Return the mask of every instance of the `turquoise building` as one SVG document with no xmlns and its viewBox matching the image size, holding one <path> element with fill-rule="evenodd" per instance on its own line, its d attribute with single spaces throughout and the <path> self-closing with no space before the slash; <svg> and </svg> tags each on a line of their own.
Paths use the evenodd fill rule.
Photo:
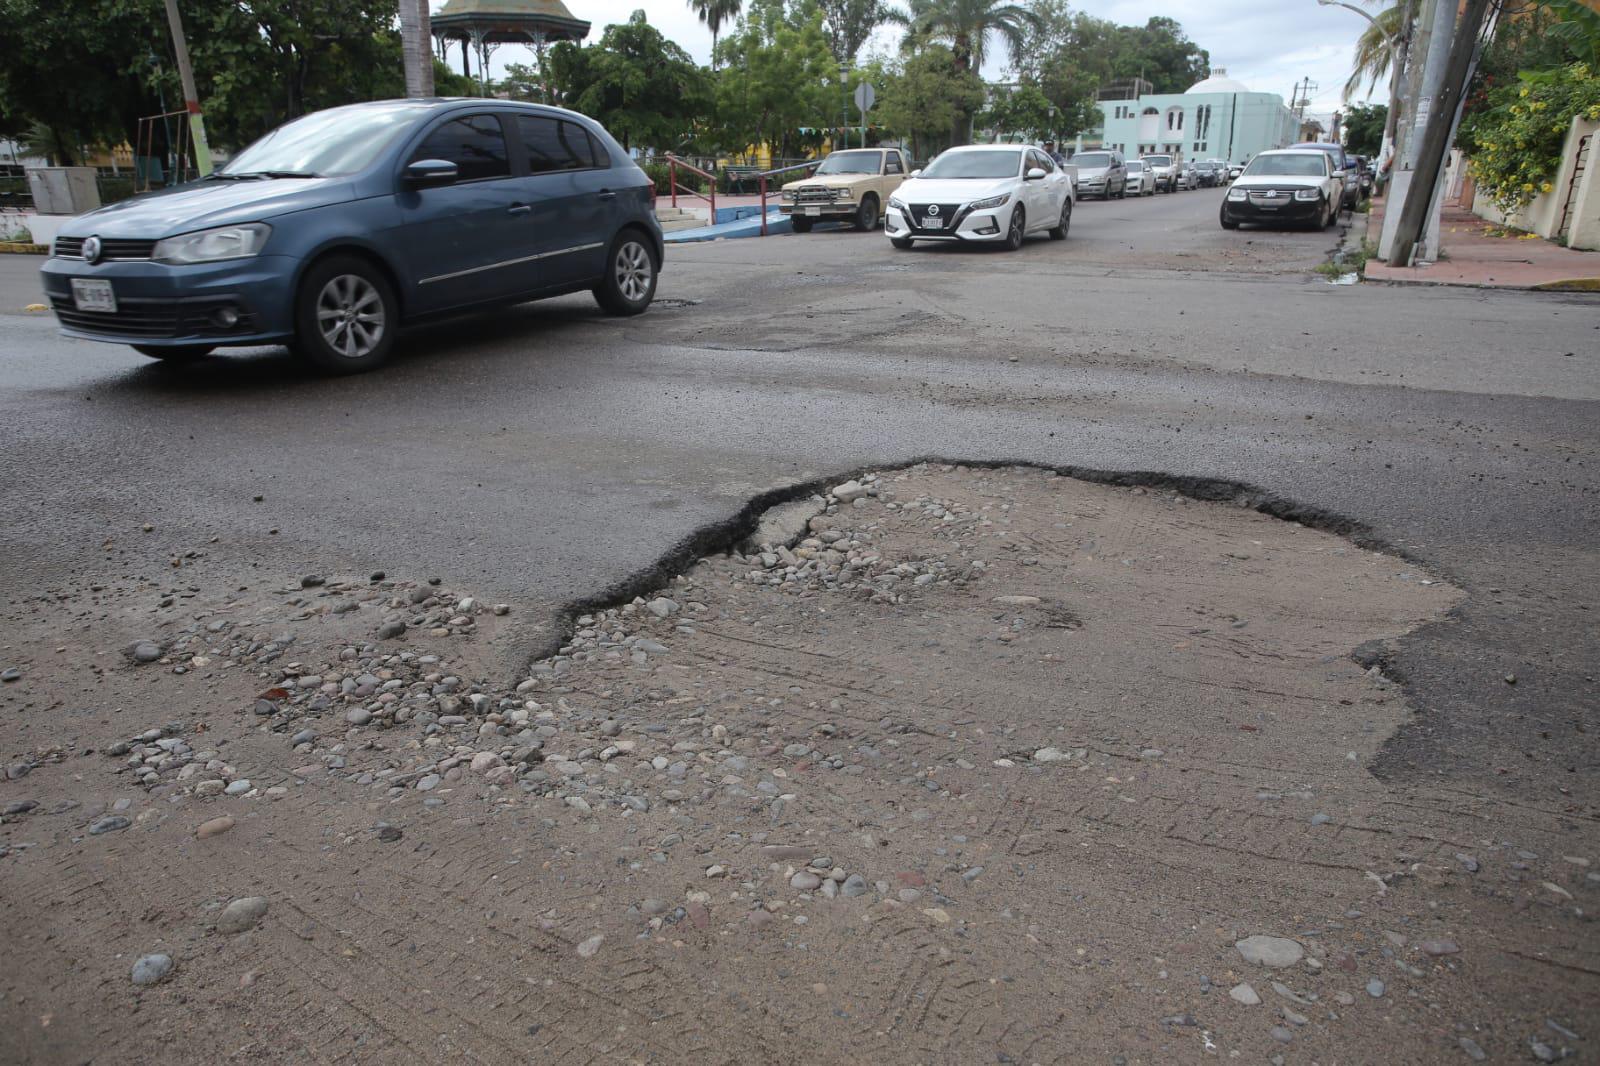
<svg viewBox="0 0 1600 1066">
<path fill-rule="evenodd" d="M 1128 159 L 1159 152 L 1183 159 L 1221 159 L 1231 163 L 1247 161 L 1260 152 L 1297 142 L 1300 122 L 1278 94 L 1253 92 L 1220 69 L 1182 94 L 1141 94 L 1134 98 L 1099 100 L 1103 120 L 1100 132 L 1079 138 L 1081 149 L 1098 147 L 1122 152 Z"/>
</svg>

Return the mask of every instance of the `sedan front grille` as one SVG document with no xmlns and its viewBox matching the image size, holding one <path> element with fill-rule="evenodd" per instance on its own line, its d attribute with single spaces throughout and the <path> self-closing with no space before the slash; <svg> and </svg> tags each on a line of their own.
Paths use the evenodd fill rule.
<svg viewBox="0 0 1600 1066">
<path fill-rule="evenodd" d="M 52 296 L 53 308 L 62 326 L 85 333 L 160 338 L 177 336 L 182 312 L 179 302 L 168 300 L 118 299 L 118 311 L 113 313 L 78 311 L 70 297 Z"/>
<path fill-rule="evenodd" d="M 145 239 L 130 239 L 102 238 L 101 261 L 127 261 L 150 260 L 156 241 Z M 84 237 L 56 237 L 53 255 L 60 258 L 83 259 Z"/>
<path fill-rule="evenodd" d="M 909 208 L 913 224 L 916 228 L 938 232 L 953 230 L 961 209 L 961 204 L 911 204 Z"/>
<path fill-rule="evenodd" d="M 251 334 L 257 330 L 257 317 L 237 299 L 230 297 L 178 300 L 118 297 L 118 310 L 113 313 L 79 311 L 70 297 L 51 296 L 53 308 L 62 327 L 80 332 L 107 335 L 165 338 L 184 336 L 222 336 Z M 220 307 L 231 307 L 238 315 L 237 323 L 227 328 L 217 324 L 212 316 Z"/>
<path fill-rule="evenodd" d="M 830 204 L 838 200 L 840 190 L 834 188 L 822 186 L 801 187 L 797 192 L 796 201 L 802 204 Z"/>
</svg>

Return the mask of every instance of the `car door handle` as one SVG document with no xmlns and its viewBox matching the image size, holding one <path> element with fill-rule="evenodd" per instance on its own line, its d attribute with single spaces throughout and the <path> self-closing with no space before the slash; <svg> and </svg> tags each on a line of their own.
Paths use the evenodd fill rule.
<svg viewBox="0 0 1600 1066">
<path fill-rule="evenodd" d="M 515 203 L 508 208 L 508 214 L 513 215 L 523 215 L 532 212 L 532 206 L 527 204 Z"/>
<path fill-rule="evenodd" d="M 601 190 L 596 197 L 601 200 L 614 200 L 616 197 L 616 193 L 608 189 L 606 190 Z"/>
</svg>

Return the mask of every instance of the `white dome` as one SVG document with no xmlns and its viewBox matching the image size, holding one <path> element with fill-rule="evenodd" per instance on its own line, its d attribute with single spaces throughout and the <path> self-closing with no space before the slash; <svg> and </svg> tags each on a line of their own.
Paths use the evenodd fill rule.
<svg viewBox="0 0 1600 1066">
<path fill-rule="evenodd" d="M 1252 91 L 1238 81 L 1226 76 L 1224 71 L 1219 70 L 1211 76 L 1193 85 L 1187 90 L 1187 94 L 1199 94 L 1206 93 L 1217 94 L 1248 93 Z"/>
</svg>

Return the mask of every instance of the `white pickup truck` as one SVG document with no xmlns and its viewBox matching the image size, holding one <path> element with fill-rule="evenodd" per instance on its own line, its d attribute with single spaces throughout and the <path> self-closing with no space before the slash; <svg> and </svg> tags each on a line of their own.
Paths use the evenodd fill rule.
<svg viewBox="0 0 1600 1066">
<path fill-rule="evenodd" d="M 1151 154 L 1140 157 L 1150 169 L 1152 176 L 1152 186 L 1157 191 L 1173 192 L 1177 189 L 1179 178 L 1178 166 L 1173 156 L 1169 154 Z"/>
</svg>

